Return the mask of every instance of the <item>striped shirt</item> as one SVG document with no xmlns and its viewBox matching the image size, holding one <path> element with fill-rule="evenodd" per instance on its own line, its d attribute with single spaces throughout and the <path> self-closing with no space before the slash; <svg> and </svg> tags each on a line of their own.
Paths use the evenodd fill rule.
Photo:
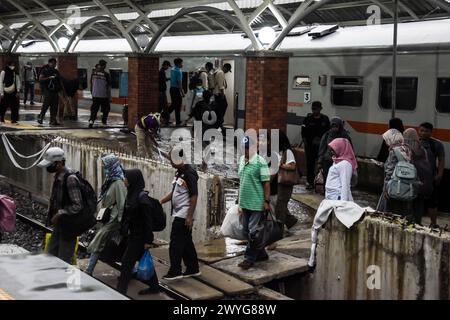
<svg viewBox="0 0 450 320">
<path fill-rule="evenodd" d="M 267 182 L 270 181 L 270 175 L 267 163 L 264 158 L 257 154 L 255 154 L 247 163 L 244 156 L 241 157 L 239 167 L 240 186 L 239 193 L 239 206 L 243 209 L 254 211 L 262 211 L 264 206 L 264 193 L 263 182 Z"/>
</svg>

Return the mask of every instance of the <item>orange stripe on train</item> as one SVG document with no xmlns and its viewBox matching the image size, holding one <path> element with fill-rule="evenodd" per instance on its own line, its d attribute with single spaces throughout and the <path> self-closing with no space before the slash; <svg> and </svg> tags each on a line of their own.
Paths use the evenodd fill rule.
<svg viewBox="0 0 450 320">
<path fill-rule="evenodd" d="M 360 133 L 373 134 L 381 135 L 388 130 L 388 124 L 378 123 L 364 122 L 356 121 L 352 121 L 348 120 L 347 123 L 356 131 Z M 442 141 L 450 142 L 450 129 L 443 129 L 437 128 L 433 130 L 433 137 Z M 406 126 L 406 128 L 418 128 L 411 126 Z"/>
</svg>

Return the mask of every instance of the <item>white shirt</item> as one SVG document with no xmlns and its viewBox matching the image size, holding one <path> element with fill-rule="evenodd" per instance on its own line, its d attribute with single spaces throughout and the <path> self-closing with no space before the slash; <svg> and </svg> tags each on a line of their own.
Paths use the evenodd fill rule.
<svg viewBox="0 0 450 320">
<path fill-rule="evenodd" d="M 325 199 L 329 200 L 333 200 L 354 201 L 351 193 L 351 181 L 353 170 L 352 165 L 348 161 L 344 160 L 337 164 L 333 164 L 329 170 L 325 186 Z"/>
<path fill-rule="evenodd" d="M 0 74 L 0 95 L 4 95 L 4 82 L 5 72 L 3 69 Z M 17 92 L 20 92 L 21 86 L 21 82 L 20 77 L 17 73 L 15 76 L 16 88 Z"/>
<path fill-rule="evenodd" d="M 221 90 L 225 90 L 227 87 L 227 83 L 225 78 L 225 74 L 223 70 L 219 70 L 215 73 L 214 82 L 215 80 L 215 85 L 214 94 L 218 94 L 221 93 Z"/>
</svg>

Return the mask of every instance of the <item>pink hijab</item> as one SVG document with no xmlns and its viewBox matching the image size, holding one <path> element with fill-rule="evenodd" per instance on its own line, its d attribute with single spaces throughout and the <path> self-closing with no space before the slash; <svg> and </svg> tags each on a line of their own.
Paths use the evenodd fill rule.
<svg viewBox="0 0 450 320">
<path fill-rule="evenodd" d="M 354 172 L 356 172 L 358 166 L 356 158 L 352 147 L 348 139 L 342 138 L 335 138 L 330 144 L 329 142 L 329 147 L 333 150 L 335 154 L 333 157 L 333 162 L 338 163 L 344 160 L 347 160 L 352 166 Z"/>
</svg>

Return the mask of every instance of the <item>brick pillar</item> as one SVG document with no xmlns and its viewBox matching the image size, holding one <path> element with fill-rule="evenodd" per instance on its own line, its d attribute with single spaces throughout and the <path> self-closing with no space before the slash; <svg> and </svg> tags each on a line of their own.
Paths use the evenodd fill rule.
<svg viewBox="0 0 450 320">
<path fill-rule="evenodd" d="M 286 125 L 288 98 L 289 72 L 289 55 L 281 53 L 260 53 L 258 54 L 249 54 L 247 57 L 246 69 L 247 67 L 246 90 L 245 117 L 245 129 L 247 130 L 251 128 L 256 130 L 263 129 L 280 129 L 286 132 Z"/>
<path fill-rule="evenodd" d="M 19 68 L 19 54 L 9 53 L 0 53 L 0 70 L 3 70 L 6 64 L 7 63 L 12 60 L 16 62 L 16 68 Z"/>
<path fill-rule="evenodd" d="M 139 54 L 132 54 L 128 56 L 128 70 L 129 74 L 128 95 L 128 125 L 130 129 L 133 129 L 138 119 L 143 116 L 152 112 L 159 112 L 159 55 Z"/>
<path fill-rule="evenodd" d="M 55 57 L 57 60 L 57 68 L 63 78 L 67 80 L 73 80 L 78 78 L 78 54 L 74 54 L 70 53 L 71 54 L 59 54 Z M 59 106 L 58 117 L 59 115 L 60 121 L 64 112 L 64 108 L 65 104 L 70 102 L 66 99 L 64 101 L 62 97 L 60 97 Z M 71 102 L 73 106 L 75 113 L 75 117 L 78 117 L 78 94 L 76 94 L 74 98 Z"/>
</svg>

